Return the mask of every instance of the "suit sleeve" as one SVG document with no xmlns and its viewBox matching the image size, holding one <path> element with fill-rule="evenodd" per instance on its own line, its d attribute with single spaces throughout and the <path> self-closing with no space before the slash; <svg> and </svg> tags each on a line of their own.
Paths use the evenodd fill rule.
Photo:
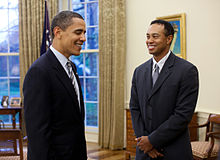
<svg viewBox="0 0 220 160">
<path fill-rule="evenodd" d="M 148 135 L 147 131 L 145 130 L 144 123 L 141 113 L 138 97 L 138 94 L 136 86 L 137 75 L 136 74 L 136 69 L 133 75 L 132 84 L 131 93 L 130 104 L 130 108 L 132 120 L 133 127 L 136 137 L 139 137 L 144 135 Z"/>
<path fill-rule="evenodd" d="M 32 67 L 28 72 L 25 78 L 23 87 L 24 99 L 24 113 L 26 125 L 26 129 L 28 138 L 28 149 L 30 153 L 31 157 L 29 157 L 33 160 L 47 160 L 48 158 L 49 144 L 49 139 L 51 134 L 50 123 L 51 111 L 50 107 L 51 103 L 49 85 L 50 87 L 48 75 L 43 69 L 35 68 L 37 67 Z"/>
<path fill-rule="evenodd" d="M 194 112 L 197 100 L 198 94 L 199 83 L 198 80 L 198 72 L 196 67 L 192 66 L 187 68 L 189 69 L 185 69 L 180 83 L 179 91 L 177 95 L 176 106 L 174 110 L 174 113 L 163 123 L 155 130 L 149 135 L 149 139 L 151 143 L 154 147 L 160 147 L 166 145 L 166 144 L 171 142 L 177 137 L 184 131 L 188 128 L 188 125 L 191 120 L 192 116 Z"/>
</svg>

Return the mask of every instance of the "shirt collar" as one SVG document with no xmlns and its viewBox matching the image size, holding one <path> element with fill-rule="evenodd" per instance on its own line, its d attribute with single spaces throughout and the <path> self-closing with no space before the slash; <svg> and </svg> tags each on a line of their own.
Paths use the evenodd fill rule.
<svg viewBox="0 0 220 160">
<path fill-rule="evenodd" d="M 63 67 L 63 68 L 67 68 L 65 66 L 68 60 L 66 57 L 54 48 L 53 47 L 51 44 L 50 48 L 56 57 L 59 61 Z"/>
<path fill-rule="evenodd" d="M 152 70 L 156 69 L 154 68 L 155 64 L 157 64 L 159 68 L 159 74 L 160 72 L 161 71 L 163 67 L 171 52 L 169 49 L 169 51 L 159 62 L 155 62 L 157 61 L 153 58 L 153 65 Z"/>
</svg>

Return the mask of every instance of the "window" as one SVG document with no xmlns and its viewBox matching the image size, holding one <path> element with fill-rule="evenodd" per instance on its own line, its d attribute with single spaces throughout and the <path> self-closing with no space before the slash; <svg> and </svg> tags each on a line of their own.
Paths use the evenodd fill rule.
<svg viewBox="0 0 220 160">
<path fill-rule="evenodd" d="M 0 25 L 0 102 L 2 98 L 2 96 L 6 95 L 10 98 L 15 97 L 20 97 L 19 84 L 20 75 L 19 72 L 19 17 L 18 0 L 1 0 L 0 7 L 1 22 Z M 0 120 L 1 118 L 6 123 L 11 121 L 10 116 L 5 115 L 7 116 L 0 116 Z"/>
<path fill-rule="evenodd" d="M 99 66 L 98 62 L 99 48 L 98 38 L 99 30 L 98 25 L 99 21 L 98 0 L 72 0 L 72 10 L 82 15 L 85 20 L 86 24 L 87 31 L 86 34 L 86 41 L 83 46 L 82 52 L 80 56 L 73 56 L 71 57 L 72 61 L 76 64 L 77 68 L 77 70 L 80 80 L 82 88 L 86 113 L 86 126 L 97 127 L 98 127 L 98 99 L 99 93 L 98 95 L 99 88 L 98 90 L 99 82 L 99 74 L 98 70 Z"/>
</svg>

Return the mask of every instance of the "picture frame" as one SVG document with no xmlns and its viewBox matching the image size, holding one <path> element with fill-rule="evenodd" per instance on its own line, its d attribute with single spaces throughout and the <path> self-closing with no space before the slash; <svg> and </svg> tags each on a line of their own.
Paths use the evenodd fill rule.
<svg viewBox="0 0 220 160">
<path fill-rule="evenodd" d="M 21 105 L 21 98 L 19 97 L 14 97 L 12 98 L 11 98 L 10 102 L 10 106 L 15 107 L 20 107 Z"/>
<path fill-rule="evenodd" d="M 1 102 L 1 106 L 6 107 L 9 105 L 9 96 L 3 96 Z"/>
<path fill-rule="evenodd" d="M 181 14 L 170 15 L 168 16 L 158 17 L 155 19 L 159 19 L 167 21 L 171 23 L 171 24 L 174 28 L 174 36 L 173 41 L 170 48 L 171 48 L 171 51 L 176 55 L 184 59 L 186 59 L 186 14 L 184 13 L 179 13 Z"/>
</svg>

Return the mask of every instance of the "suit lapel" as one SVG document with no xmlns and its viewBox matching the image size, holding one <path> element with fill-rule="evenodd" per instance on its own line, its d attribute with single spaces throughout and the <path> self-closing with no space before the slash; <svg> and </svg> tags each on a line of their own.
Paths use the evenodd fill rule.
<svg viewBox="0 0 220 160">
<path fill-rule="evenodd" d="M 149 95 L 151 91 L 152 83 L 152 79 L 148 77 L 151 77 L 152 71 L 152 59 L 147 62 L 146 63 L 146 64 L 142 71 L 143 73 L 139 75 L 144 76 L 140 78 L 141 80 L 140 87 L 141 85 L 141 91 L 142 89 L 141 93 L 143 94 L 143 99 L 145 102 L 143 103 L 147 104 L 147 102 Z"/>
<path fill-rule="evenodd" d="M 173 53 L 171 52 L 161 71 L 161 73 L 160 73 L 158 78 L 154 86 L 151 91 L 150 95 L 149 95 L 148 99 L 150 99 L 161 86 L 164 82 L 169 76 L 172 72 L 172 68 L 174 64 L 175 57 Z"/>
<path fill-rule="evenodd" d="M 55 56 L 49 48 L 48 53 L 48 58 L 49 58 L 52 65 L 52 67 L 55 71 L 55 73 L 58 78 L 66 89 L 72 99 L 74 99 L 78 104 L 78 99 L 73 85 L 72 84 L 71 80 L 70 79 L 66 73 L 66 72 Z M 76 108 L 80 113 L 79 107 L 76 107 Z"/>
<path fill-rule="evenodd" d="M 152 77 L 152 66 L 153 60 L 151 59 L 149 63 L 147 65 L 147 69 L 145 77 L 146 78 L 145 83 L 146 81 L 146 87 L 148 91 L 151 90 L 152 86 L 152 78 L 147 79 L 149 78 L 147 77 Z M 149 95 L 149 92 L 148 93 Z"/>
</svg>

